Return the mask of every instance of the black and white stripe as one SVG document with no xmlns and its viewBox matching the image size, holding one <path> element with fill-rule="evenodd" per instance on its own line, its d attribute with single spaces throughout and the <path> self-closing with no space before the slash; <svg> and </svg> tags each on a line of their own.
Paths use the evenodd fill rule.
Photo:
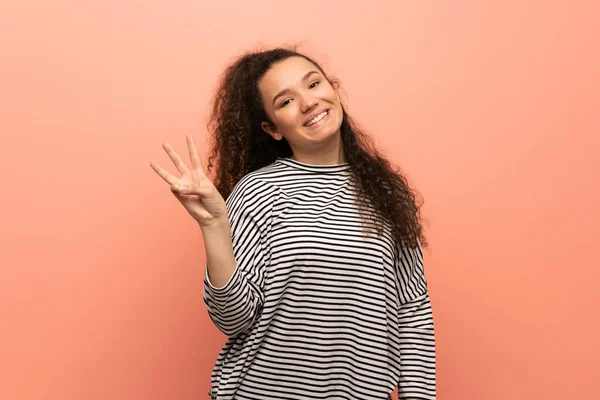
<svg viewBox="0 0 600 400">
<path fill-rule="evenodd" d="M 398 384 L 400 398 L 435 399 L 435 345 L 433 320 L 424 271 L 421 249 L 400 248 L 394 241 L 388 225 L 380 238 L 375 232 L 365 236 L 355 200 L 356 193 L 347 164 L 332 166 L 313 166 L 289 159 L 278 159 L 275 163 L 245 176 L 236 186 L 227 200 L 237 269 L 224 288 L 214 288 L 205 274 L 204 298 L 210 317 L 219 329 L 229 337 L 217 360 L 213 371 L 211 395 L 216 399 L 286 399 L 295 400 L 318 399 L 386 399 Z"/>
</svg>

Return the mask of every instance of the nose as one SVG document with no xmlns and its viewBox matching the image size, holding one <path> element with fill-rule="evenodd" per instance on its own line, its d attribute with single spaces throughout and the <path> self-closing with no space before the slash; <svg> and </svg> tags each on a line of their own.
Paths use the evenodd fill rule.
<svg viewBox="0 0 600 400">
<path fill-rule="evenodd" d="M 318 104 L 318 100 L 317 99 L 313 94 L 309 93 L 304 93 L 301 97 L 301 106 L 302 112 L 306 112 L 312 109 Z"/>
</svg>

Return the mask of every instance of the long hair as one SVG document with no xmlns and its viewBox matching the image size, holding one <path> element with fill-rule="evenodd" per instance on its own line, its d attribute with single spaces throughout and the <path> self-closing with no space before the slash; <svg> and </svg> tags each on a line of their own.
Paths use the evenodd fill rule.
<svg viewBox="0 0 600 400">
<path fill-rule="evenodd" d="M 278 157 L 286 158 L 292 155 L 292 150 L 285 138 L 276 141 L 262 129 L 261 122 L 269 120 L 262 104 L 257 82 L 273 65 L 290 57 L 302 57 L 315 65 L 332 85 L 334 81 L 324 71 L 317 62 L 294 49 L 276 48 L 271 50 L 245 53 L 224 70 L 213 99 L 213 104 L 207 127 L 214 141 L 212 152 L 208 164 L 208 173 L 215 166 L 214 184 L 224 198 L 228 197 L 235 186 L 244 175 L 273 163 Z M 370 137 L 355 123 L 344 108 L 341 128 L 341 137 L 344 153 L 357 189 L 357 203 L 365 228 L 382 234 L 384 223 L 389 224 L 394 238 L 400 244 L 409 247 L 427 246 L 421 223 L 420 208 L 414 192 L 401 172 L 377 151 Z"/>
</svg>

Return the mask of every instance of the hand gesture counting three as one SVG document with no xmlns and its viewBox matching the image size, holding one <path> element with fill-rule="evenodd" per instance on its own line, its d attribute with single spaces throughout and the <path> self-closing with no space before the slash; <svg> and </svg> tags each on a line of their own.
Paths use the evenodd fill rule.
<svg viewBox="0 0 600 400">
<path fill-rule="evenodd" d="M 202 167 L 200 157 L 196 148 L 194 140 L 189 133 L 186 137 L 187 144 L 191 161 L 191 168 L 189 168 L 181 158 L 171 147 L 168 143 L 164 143 L 163 147 L 175 165 L 181 176 L 177 177 L 172 175 L 154 162 L 151 163 L 152 168 L 169 184 L 173 193 L 192 217 L 198 222 L 201 228 L 208 228 L 217 224 L 228 223 L 227 208 L 224 200 L 214 185 L 208 177 Z"/>
</svg>

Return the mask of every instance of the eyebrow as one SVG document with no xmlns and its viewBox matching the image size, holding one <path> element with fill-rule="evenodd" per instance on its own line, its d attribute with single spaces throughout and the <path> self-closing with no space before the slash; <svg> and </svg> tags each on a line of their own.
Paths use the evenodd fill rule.
<svg viewBox="0 0 600 400">
<path fill-rule="evenodd" d="M 279 97 L 290 91 L 287 88 L 283 90 L 276 94 L 273 100 L 273 105 Z M 313 70 L 309 72 L 303 76 L 302 81 L 306 80 L 307 79 L 313 74 L 318 74 L 318 72 Z"/>
</svg>

